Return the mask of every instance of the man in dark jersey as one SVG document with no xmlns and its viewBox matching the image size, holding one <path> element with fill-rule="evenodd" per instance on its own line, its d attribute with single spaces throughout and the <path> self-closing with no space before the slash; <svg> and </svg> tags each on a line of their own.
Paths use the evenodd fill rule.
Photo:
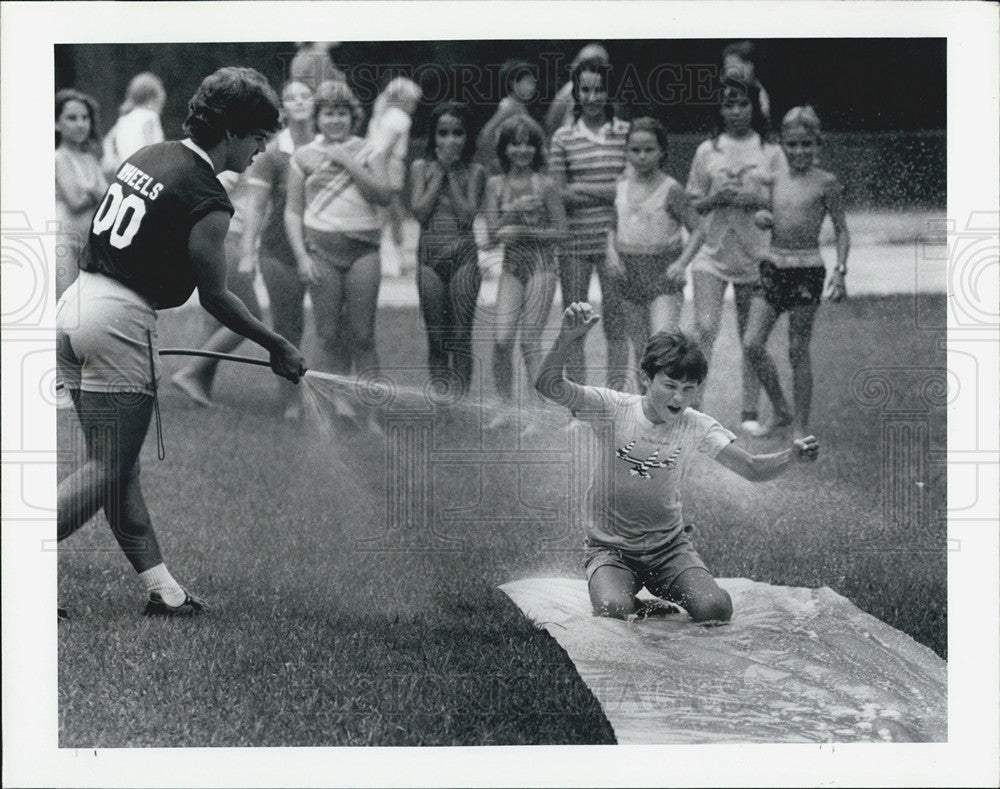
<svg viewBox="0 0 1000 789">
<path fill-rule="evenodd" d="M 184 128 L 188 139 L 154 144 L 138 151 L 121 164 L 95 213 L 79 277 L 60 299 L 57 311 L 57 358 L 60 378 L 72 397 L 86 440 L 86 462 L 58 484 L 58 540 L 65 539 L 102 508 L 122 549 L 146 586 L 149 595 L 145 615 L 194 615 L 207 609 L 204 603 L 176 583 L 164 564 L 140 486 L 138 460 L 154 407 L 157 377 L 156 310 L 183 305 L 197 288 L 202 306 L 222 324 L 269 350 L 272 371 L 295 382 L 306 372 L 303 357 L 295 346 L 257 321 L 226 285 L 225 239 L 233 207 L 216 174 L 225 171 L 243 172 L 280 126 L 279 100 L 265 78 L 252 68 L 223 68 L 206 78 L 192 98 Z"/>
</svg>

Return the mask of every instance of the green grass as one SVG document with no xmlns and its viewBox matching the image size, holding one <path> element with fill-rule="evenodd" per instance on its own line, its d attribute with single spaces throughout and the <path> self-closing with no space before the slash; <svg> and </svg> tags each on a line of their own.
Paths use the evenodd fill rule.
<svg viewBox="0 0 1000 789">
<path fill-rule="evenodd" d="M 407 482 L 383 446 L 359 435 L 325 434 L 312 421 L 290 426 L 278 420 L 273 377 L 266 370 L 233 364 L 220 370 L 214 410 L 197 410 L 167 388 L 161 397 L 167 458 L 157 462 L 152 431 L 143 454 L 144 488 L 169 565 L 176 578 L 214 605 L 211 615 L 194 621 L 148 621 L 141 617 L 142 591 L 100 517 L 60 547 L 59 600 L 73 617 L 59 626 L 59 718 L 61 747 L 609 743 L 615 738 L 597 703 L 556 641 L 527 621 L 496 586 L 509 580 L 540 575 L 582 576 L 580 534 L 570 529 L 566 465 L 554 461 L 546 439 L 531 442 L 520 468 L 470 462 L 514 446 L 508 434 L 483 434 L 472 408 L 433 428 L 434 465 L 425 477 Z M 925 406 L 918 396 L 921 373 L 897 372 L 897 396 L 881 410 L 856 403 L 849 384 L 861 368 L 944 368 L 943 332 L 915 331 L 913 298 L 893 297 L 826 305 L 820 312 L 812 348 L 816 377 L 813 425 L 824 449 L 821 459 L 768 484 L 750 485 L 707 460 L 692 467 L 684 504 L 699 550 L 717 577 L 742 576 L 778 584 L 832 587 L 866 610 L 946 656 L 946 557 L 943 524 L 936 515 L 946 502 L 944 470 L 920 456 L 895 471 L 884 463 L 880 433 L 896 411 L 922 410 L 931 448 L 945 446 L 945 409 Z M 425 347 L 416 309 L 383 310 L 378 320 L 382 366 L 402 382 L 420 386 Z M 726 314 L 704 408 L 731 427 L 738 415 L 738 393 L 724 373 L 737 359 L 731 313 Z M 195 312 L 183 310 L 161 316 L 161 346 L 196 345 L 200 324 Z M 923 480 L 923 517 L 882 513 L 883 490 Z M 412 516 L 390 519 L 387 490 L 410 504 L 425 500 L 430 513 L 430 531 Z M 490 388 L 488 331 L 484 321 L 477 328 L 478 374 Z M 413 422 L 404 409 L 421 399 L 404 388 L 388 415 Z M 782 370 L 786 369 L 783 321 L 771 343 Z M 602 364 L 603 341 L 595 335 L 587 347 L 594 366 Z M 74 436 L 75 420 L 60 412 L 60 436 Z M 470 450 L 461 463 L 449 461 L 448 448 Z M 553 425 L 566 422 L 556 409 L 545 412 Z M 756 441 L 751 449 L 776 449 L 775 442 Z"/>
</svg>

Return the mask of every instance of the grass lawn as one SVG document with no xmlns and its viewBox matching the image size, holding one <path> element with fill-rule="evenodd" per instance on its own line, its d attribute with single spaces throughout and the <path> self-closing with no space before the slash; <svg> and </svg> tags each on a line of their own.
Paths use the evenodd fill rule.
<svg viewBox="0 0 1000 789">
<path fill-rule="evenodd" d="M 165 385 L 161 398 L 167 457 L 157 462 L 153 432 L 142 455 L 144 489 L 169 566 L 177 579 L 213 604 L 211 615 L 192 621 L 149 621 L 139 616 L 144 596 L 101 516 L 61 546 L 58 599 L 72 617 L 58 627 L 60 747 L 197 746 L 457 745 L 615 742 L 612 730 L 563 651 L 545 632 L 534 628 L 495 586 L 525 576 L 581 574 L 576 488 L 568 482 L 567 419 L 555 409 L 544 411 L 552 434 L 518 447 L 514 432 L 484 432 L 490 409 L 465 408 L 432 423 L 418 407 L 426 347 L 415 307 L 381 311 L 377 343 L 385 372 L 403 386 L 385 413 L 395 427 L 386 446 L 359 434 L 327 433 L 311 420 L 289 426 L 278 418 L 273 375 L 260 368 L 231 364 L 220 369 L 214 410 L 197 409 Z M 925 382 L 944 366 L 943 332 L 916 330 L 912 297 L 858 298 L 821 309 L 812 343 L 815 375 L 813 422 L 824 456 L 770 483 L 751 485 L 704 459 L 692 467 L 684 504 L 699 550 L 714 573 L 780 584 L 829 587 L 946 657 L 945 467 L 932 465 L 927 450 L 945 446 L 945 409 Z M 725 317 L 703 406 L 731 428 L 739 415 L 735 333 L 731 310 Z M 197 345 L 201 318 L 189 309 L 161 315 L 160 347 Z M 491 391 L 489 330 L 484 320 L 477 326 L 477 383 L 470 398 L 475 403 Z M 865 368 L 887 377 L 894 393 L 879 407 L 877 382 L 852 390 L 852 379 Z M 787 380 L 783 320 L 771 345 Z M 596 331 L 587 348 L 595 369 L 602 363 L 603 341 Z M 72 415 L 59 412 L 60 436 L 76 436 Z M 775 440 L 745 442 L 758 451 L 779 448 Z"/>
</svg>

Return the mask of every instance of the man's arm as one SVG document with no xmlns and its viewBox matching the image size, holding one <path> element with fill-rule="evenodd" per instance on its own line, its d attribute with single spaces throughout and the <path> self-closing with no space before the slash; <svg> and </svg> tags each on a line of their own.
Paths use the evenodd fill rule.
<svg viewBox="0 0 1000 789">
<path fill-rule="evenodd" d="M 717 462 L 748 480 L 754 482 L 767 481 L 780 475 L 794 461 L 813 461 L 818 457 L 819 445 L 814 436 L 809 437 L 795 440 L 790 448 L 775 453 L 752 455 L 732 443 L 723 448 L 716 457 Z"/>
<path fill-rule="evenodd" d="M 274 372 L 296 382 L 305 370 L 303 357 L 295 347 L 283 337 L 269 329 L 252 315 L 241 300 L 228 290 L 226 282 L 227 265 L 224 245 L 229 223 L 228 213 L 215 210 L 195 224 L 189 236 L 188 253 L 195 272 L 200 301 L 203 307 L 224 326 L 264 347 L 271 354 L 271 367 Z"/>
</svg>

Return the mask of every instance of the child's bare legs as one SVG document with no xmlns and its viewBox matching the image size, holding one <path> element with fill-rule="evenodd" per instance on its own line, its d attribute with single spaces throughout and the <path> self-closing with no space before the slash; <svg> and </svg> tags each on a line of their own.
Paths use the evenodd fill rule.
<svg viewBox="0 0 1000 789">
<path fill-rule="evenodd" d="M 653 299 L 649 306 L 649 333 L 656 333 L 670 328 L 679 327 L 680 323 L 684 297 L 682 293 L 660 294 Z"/>
<path fill-rule="evenodd" d="M 743 355 L 749 361 L 755 374 L 763 386 L 773 406 L 775 413 L 775 423 L 759 432 L 764 435 L 777 426 L 788 424 L 790 420 L 790 408 L 781 388 L 776 366 L 766 347 L 769 336 L 779 316 L 772 306 L 764 298 L 753 298 L 748 324 L 743 340 Z"/>
<path fill-rule="evenodd" d="M 219 362 L 214 359 L 194 357 L 171 378 L 172 383 L 198 404 L 204 406 L 211 406 L 211 393 Z M 238 234 L 231 234 L 226 238 L 227 274 L 227 288 L 241 299 L 255 318 L 261 319 L 262 311 L 254 287 L 255 272 L 238 270 L 240 255 L 240 240 Z M 200 349 L 222 353 L 230 353 L 242 344 L 245 338 L 220 325 L 213 317 L 205 314 L 205 326 L 208 337 Z"/>
<path fill-rule="evenodd" d="M 695 327 L 700 347 L 706 358 L 710 362 L 721 319 L 724 295 L 728 282 L 710 273 L 695 270 L 692 274 Z M 700 403 L 694 405 L 695 410 L 700 409 Z"/>
<path fill-rule="evenodd" d="M 521 321 L 521 347 L 528 376 L 529 384 L 533 385 L 541 362 L 542 352 L 541 336 L 549 317 L 556 287 L 556 276 L 554 272 L 543 270 L 535 273 L 530 277 L 524 292 Z"/>
<path fill-rule="evenodd" d="M 375 331 L 377 302 L 381 279 L 381 263 L 378 253 L 370 253 L 357 258 L 344 276 L 343 317 L 346 321 L 349 353 L 356 374 L 363 380 L 366 375 L 376 375 L 380 369 L 375 344 Z M 376 420 L 374 411 L 369 409 L 367 415 L 368 427 L 375 432 L 382 432 Z"/>
<path fill-rule="evenodd" d="M 471 386 L 473 367 L 472 334 L 477 302 L 481 284 L 481 276 L 475 248 L 469 245 L 470 254 L 466 256 L 467 262 L 462 263 L 452 277 L 449 289 L 451 304 L 451 312 L 454 322 L 455 340 L 451 355 L 453 369 L 461 382 L 463 393 L 467 393 Z"/>
<path fill-rule="evenodd" d="M 644 348 L 649 336 L 649 309 L 646 305 L 628 300 L 623 302 L 627 332 L 635 357 L 637 368 L 639 365 Z"/>
<path fill-rule="evenodd" d="M 697 271 L 692 273 L 694 293 L 695 326 L 701 348 L 706 357 L 710 361 L 721 318 L 727 281 L 707 272 Z M 757 421 L 757 402 L 761 385 L 747 358 L 743 353 L 742 364 L 743 407 L 741 422 Z M 738 332 L 741 344 L 749 315 L 753 284 L 734 284 L 734 291 Z M 693 406 L 700 410 L 700 403 Z"/>
<path fill-rule="evenodd" d="M 425 263 L 420 263 L 418 270 L 418 289 L 421 311 L 428 337 L 428 364 L 432 380 L 445 378 L 448 366 L 448 353 L 445 349 L 446 335 L 451 322 L 447 287 L 435 270 Z"/>
<path fill-rule="evenodd" d="M 350 358 L 347 351 L 349 330 L 346 314 L 346 270 L 322 260 L 317 260 L 317 273 L 315 281 L 310 284 L 309 291 L 313 307 L 317 339 L 316 366 L 318 370 L 348 376 L 351 372 Z M 354 423 L 356 416 L 355 410 L 346 397 L 338 393 L 332 398 L 335 415 L 349 423 Z"/>
<path fill-rule="evenodd" d="M 743 341 L 749 317 L 753 297 L 754 285 L 750 284 L 734 284 L 734 297 L 736 312 L 738 336 L 740 344 L 742 361 L 742 423 L 758 421 L 758 404 L 761 386 L 760 382 L 751 364 L 743 350 Z"/>
<path fill-rule="evenodd" d="M 720 587 L 708 571 L 699 567 L 692 567 L 681 572 L 664 595 L 665 599 L 683 606 L 693 620 L 697 622 L 727 622 L 732 618 L 733 609 L 730 595 Z"/>
<path fill-rule="evenodd" d="M 808 428 L 813 381 L 810 348 L 811 338 L 817 305 L 805 305 L 791 309 L 789 313 L 789 355 L 793 376 L 793 394 L 795 406 L 794 427 L 794 438 L 799 439 L 810 435 Z"/>
<path fill-rule="evenodd" d="M 682 605 L 694 622 L 726 622 L 731 619 L 733 610 L 730 595 L 720 587 L 708 571 L 700 567 L 693 567 L 682 571 L 662 595 L 665 600 Z M 612 565 L 604 565 L 597 568 L 591 576 L 588 587 L 594 615 L 624 619 L 637 612 L 635 596 L 642 584 L 631 570 Z"/>
<path fill-rule="evenodd" d="M 300 345 L 304 330 L 304 299 L 306 287 L 299 278 L 296 267 L 261 251 L 260 262 L 261 272 L 268 293 L 272 325 L 275 331 L 285 337 L 296 347 Z M 278 380 L 280 405 L 286 418 L 297 419 L 301 413 L 301 388 L 283 378 Z"/>
<path fill-rule="evenodd" d="M 456 268 L 447 282 L 431 266 L 421 262 L 418 272 L 418 286 L 421 308 L 428 335 L 429 366 L 432 379 L 445 379 L 449 369 L 457 376 L 462 394 L 467 393 L 471 384 L 473 362 L 471 337 L 481 279 L 475 248 L 470 244 L 454 251 Z"/>
<path fill-rule="evenodd" d="M 623 619 L 636 613 L 635 595 L 640 589 L 639 581 L 631 571 L 617 566 L 603 565 L 595 570 L 589 581 L 588 588 L 594 615 Z"/>
<path fill-rule="evenodd" d="M 199 357 L 195 357 L 172 377 L 171 381 L 199 406 L 212 406 L 211 391 L 219 361 L 214 359 Z M 205 351 L 223 353 L 230 353 L 240 346 L 245 338 L 224 327 L 219 327 L 200 348 Z"/>
<path fill-rule="evenodd" d="M 626 317 L 626 302 L 622 294 L 622 275 L 608 267 L 606 258 L 603 254 L 595 259 L 601 290 L 602 325 L 606 341 L 607 353 L 607 371 L 604 385 L 609 388 L 619 390 L 629 389 L 628 350 L 629 338 Z"/>
<path fill-rule="evenodd" d="M 513 354 L 516 337 L 517 328 L 520 321 L 525 289 L 521 282 L 513 273 L 503 270 L 500 277 L 495 308 L 494 346 L 493 353 L 493 373 L 496 390 L 502 401 L 509 402 L 513 397 Z M 498 427 L 510 421 L 510 415 L 501 409 L 490 423 L 489 427 Z"/>
<path fill-rule="evenodd" d="M 319 370 L 331 372 L 342 375 L 349 374 L 350 370 L 343 365 L 344 356 L 342 347 L 347 337 L 341 332 L 342 320 L 342 312 L 345 308 L 345 274 L 344 269 L 320 262 L 315 282 L 310 285 L 309 290 L 313 308 L 317 341 L 317 366 Z"/>
<path fill-rule="evenodd" d="M 535 391 L 534 387 L 543 354 L 541 337 L 550 313 L 557 281 L 554 271 L 541 267 L 529 279 L 525 289 L 520 326 L 520 339 L 521 349 L 528 378 L 529 390 L 537 400 L 536 408 L 541 407 L 541 396 Z M 523 434 L 533 432 L 538 428 L 534 418 L 535 409 L 527 414 Z"/>
</svg>

